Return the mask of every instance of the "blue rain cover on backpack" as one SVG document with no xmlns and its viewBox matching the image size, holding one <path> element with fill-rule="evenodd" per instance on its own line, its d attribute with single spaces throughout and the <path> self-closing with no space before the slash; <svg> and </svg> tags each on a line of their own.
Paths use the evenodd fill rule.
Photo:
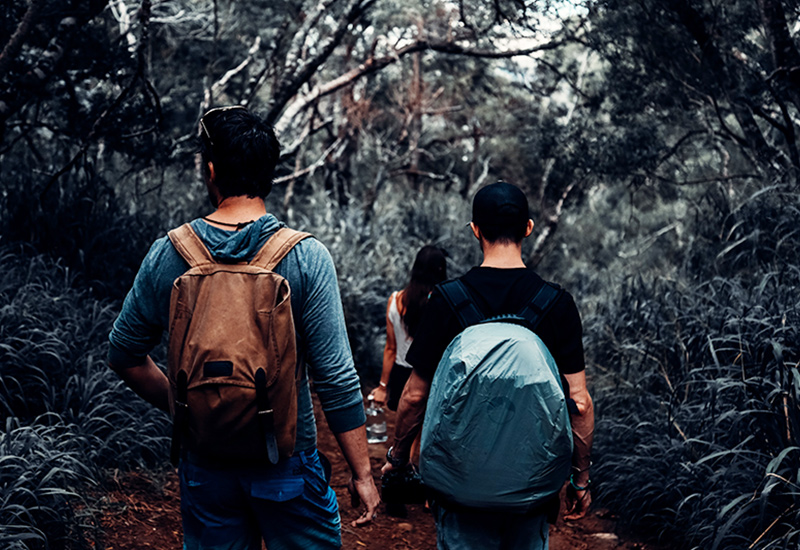
<svg viewBox="0 0 800 550">
<path fill-rule="evenodd" d="M 561 489 L 570 472 L 572 449 L 572 435 L 566 400 L 554 359 L 541 340 L 530 328 L 531 315 L 525 315 L 528 321 L 519 316 L 507 316 L 487 320 L 464 329 L 448 346 L 437 368 L 430 391 L 422 433 L 420 468 L 423 483 L 446 502 L 477 508 L 522 511 L 533 509 L 548 500 Z M 533 309 L 538 310 L 539 320 L 544 312 L 536 307 L 534 298 Z"/>
</svg>

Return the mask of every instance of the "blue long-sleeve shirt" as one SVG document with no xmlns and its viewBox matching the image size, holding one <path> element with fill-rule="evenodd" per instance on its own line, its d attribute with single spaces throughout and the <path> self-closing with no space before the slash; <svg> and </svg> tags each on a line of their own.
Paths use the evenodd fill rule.
<svg viewBox="0 0 800 550">
<path fill-rule="evenodd" d="M 316 446 L 316 427 L 309 384 L 310 375 L 331 429 L 336 434 L 362 426 L 365 422 L 360 383 L 354 365 L 347 336 L 335 269 L 329 251 L 317 239 L 307 238 L 298 243 L 274 270 L 289 281 L 293 314 L 297 333 L 298 361 L 309 369 L 301 369 L 301 378 L 298 394 L 298 413 L 296 451 L 308 450 Z M 156 240 L 144 259 L 109 337 L 109 363 L 117 370 L 142 364 L 146 356 L 159 342 L 169 323 L 170 294 L 174 280 L 190 268 L 167 237 Z M 238 232 L 215 228 L 199 219 L 190 223 L 216 260 L 223 261 L 249 261 L 275 231 L 283 225 L 273 216 L 268 214 Z"/>
</svg>

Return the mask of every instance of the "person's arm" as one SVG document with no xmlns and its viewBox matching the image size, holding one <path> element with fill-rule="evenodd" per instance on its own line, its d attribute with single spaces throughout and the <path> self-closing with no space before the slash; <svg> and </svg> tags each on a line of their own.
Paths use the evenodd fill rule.
<svg viewBox="0 0 800 550">
<path fill-rule="evenodd" d="M 391 304 L 396 295 L 392 293 L 387 304 L 386 319 L 386 341 L 383 354 L 383 358 L 381 378 L 378 387 L 374 388 L 370 394 L 377 405 L 384 406 L 387 399 L 387 386 L 393 366 L 396 360 L 397 351 L 397 347 L 393 323 L 391 322 L 389 313 L 391 308 Z"/>
<path fill-rule="evenodd" d="M 154 363 L 149 354 L 161 339 L 164 329 L 169 323 L 169 307 L 172 282 L 189 267 L 165 236 L 154 242 L 144 259 L 109 335 L 108 365 L 134 392 L 162 411 L 169 412 L 169 382 L 164 372 Z"/>
<path fill-rule="evenodd" d="M 573 434 L 573 450 L 572 467 L 573 471 L 567 494 L 567 514 L 564 519 L 573 520 L 584 517 L 591 503 L 590 478 L 591 451 L 593 442 L 594 424 L 594 415 L 593 402 L 587 387 L 585 370 L 574 374 L 564 374 L 569 385 L 570 398 L 575 402 L 577 412 L 573 411 L 570 415 Z"/>
<path fill-rule="evenodd" d="M 351 523 L 353 527 L 370 523 L 376 515 L 377 508 L 380 503 L 380 497 L 374 482 L 368 453 L 365 427 L 363 425 L 352 430 L 334 434 L 346 460 L 352 470 L 352 476 L 348 484 L 348 491 L 350 492 L 353 506 L 359 506 L 361 500 L 365 503 L 366 509 L 360 517 Z"/>
<path fill-rule="evenodd" d="M 399 465 L 409 460 L 412 444 L 421 430 L 432 382 L 439 362 L 447 346 L 460 331 L 460 325 L 438 289 L 434 289 L 422 312 L 422 318 L 407 354 L 406 359 L 413 367 L 412 371 L 402 393 L 398 407 L 395 426 L 395 437 L 392 453 L 393 458 L 400 460 Z M 382 469 L 384 473 L 392 469 L 392 465 L 387 461 Z"/>
<path fill-rule="evenodd" d="M 372 477 L 365 431 L 365 416 L 360 381 L 354 365 L 348 339 L 336 273 L 330 254 L 322 244 L 313 239 L 306 239 L 295 247 L 299 276 L 303 281 L 304 302 L 300 309 L 298 319 L 302 324 L 301 332 L 304 336 L 309 372 L 314 381 L 314 386 L 331 431 L 335 436 L 345 459 L 351 471 L 352 479 L 348 485 L 355 504 L 359 499 L 365 503 L 366 510 L 353 525 L 368 524 L 373 518 L 380 499 Z"/>
<path fill-rule="evenodd" d="M 391 451 L 393 460 L 405 465 L 409 460 L 411 448 L 414 441 L 421 429 L 425 414 L 427 401 L 432 383 L 421 376 L 413 369 L 400 398 L 396 419 L 395 438 Z M 394 468 L 387 460 L 381 471 L 385 473 Z"/>
<path fill-rule="evenodd" d="M 115 369 L 113 364 L 111 367 L 134 392 L 151 404 L 163 411 L 169 413 L 169 383 L 166 375 L 153 361 L 148 354 L 142 364 L 132 367 Z"/>
</svg>

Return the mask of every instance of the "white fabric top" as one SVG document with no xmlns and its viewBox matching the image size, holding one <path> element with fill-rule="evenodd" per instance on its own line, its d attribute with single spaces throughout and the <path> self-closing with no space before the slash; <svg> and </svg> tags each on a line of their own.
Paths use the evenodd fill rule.
<svg viewBox="0 0 800 550">
<path fill-rule="evenodd" d="M 390 303 L 388 317 L 393 326 L 396 344 L 396 355 L 395 364 L 411 369 L 411 365 L 406 360 L 406 355 L 413 339 L 406 331 L 405 325 L 400 315 L 397 303 L 397 298 L 398 292 L 394 292 L 390 298 Z"/>
</svg>

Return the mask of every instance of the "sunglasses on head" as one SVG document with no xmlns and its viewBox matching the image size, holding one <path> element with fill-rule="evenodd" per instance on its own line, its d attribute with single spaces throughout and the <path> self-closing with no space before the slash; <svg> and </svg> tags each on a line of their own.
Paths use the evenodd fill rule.
<svg viewBox="0 0 800 550">
<path fill-rule="evenodd" d="M 229 106 L 214 108 L 206 112 L 200 119 L 200 127 L 201 135 L 204 134 L 213 148 L 214 144 L 210 134 L 205 124 L 205 120 L 210 120 L 209 117 L 213 116 L 217 116 L 222 113 L 225 112 L 237 110 L 248 110 L 243 105 L 235 105 Z"/>
</svg>

